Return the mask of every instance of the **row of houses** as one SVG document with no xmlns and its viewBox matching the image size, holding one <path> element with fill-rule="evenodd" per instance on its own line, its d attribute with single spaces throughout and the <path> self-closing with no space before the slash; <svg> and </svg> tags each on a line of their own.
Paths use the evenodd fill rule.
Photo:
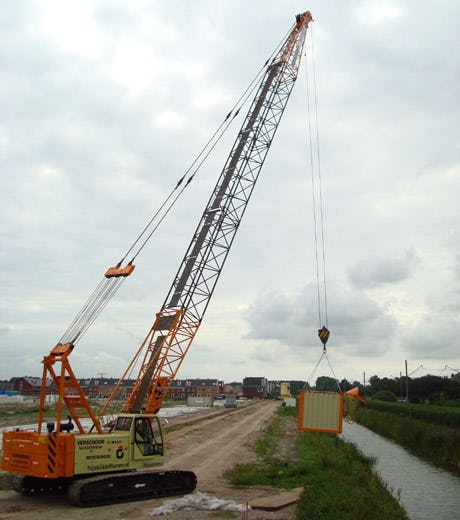
<svg viewBox="0 0 460 520">
<path fill-rule="evenodd" d="M 234 395 L 251 399 L 262 399 L 279 391 L 279 382 L 268 381 L 263 377 L 245 377 L 242 383 L 231 383 L 227 384 L 217 379 L 178 379 L 174 380 L 169 392 L 169 399 L 185 399 L 189 397 L 210 397 L 214 398 L 220 395 Z M 79 384 L 87 398 L 105 398 L 110 396 L 119 381 L 114 378 L 104 378 L 89 378 L 79 379 Z M 13 378 L 9 389 L 16 391 L 25 396 L 36 396 L 40 394 L 42 381 L 40 377 L 26 377 Z M 126 399 L 130 394 L 136 381 L 127 379 L 123 381 L 119 388 L 119 399 Z M 46 380 L 47 394 L 57 393 L 53 379 Z M 1 386 L 8 386 L 4 380 Z"/>
</svg>

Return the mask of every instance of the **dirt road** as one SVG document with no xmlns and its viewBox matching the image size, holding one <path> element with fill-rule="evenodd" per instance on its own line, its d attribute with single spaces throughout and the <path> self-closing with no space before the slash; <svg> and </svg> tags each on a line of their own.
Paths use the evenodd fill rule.
<svg viewBox="0 0 460 520">
<path fill-rule="evenodd" d="M 167 468 L 191 469 L 196 473 L 198 480 L 197 491 L 222 499 L 235 501 L 240 504 L 255 498 L 273 494 L 273 489 L 260 487 L 249 487 L 245 488 L 230 486 L 223 477 L 223 472 L 239 462 L 254 462 L 256 457 L 251 447 L 269 423 L 280 402 L 261 401 L 233 409 L 205 413 L 200 415 L 201 420 L 184 426 L 167 434 Z M 71 520 L 97 519 L 102 520 L 127 520 L 133 518 L 137 520 L 156 518 L 149 513 L 163 503 L 164 499 L 151 500 L 93 508 L 72 508 L 67 503 L 65 497 L 23 497 L 12 491 L 0 491 L 0 520 L 47 520 L 51 518 L 65 518 Z M 249 520 L 291 520 L 295 518 L 295 504 L 276 512 L 250 510 Z M 216 511 L 176 511 L 165 517 L 176 520 L 216 518 Z M 241 518 L 241 513 L 234 513 L 234 518 Z M 192 422 L 189 416 L 184 422 L 188 423 Z"/>
</svg>

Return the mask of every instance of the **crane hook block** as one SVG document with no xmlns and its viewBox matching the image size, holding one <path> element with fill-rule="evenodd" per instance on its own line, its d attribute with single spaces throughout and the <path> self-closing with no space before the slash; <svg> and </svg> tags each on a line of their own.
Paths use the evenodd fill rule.
<svg viewBox="0 0 460 520">
<path fill-rule="evenodd" d="M 324 346 L 325 346 L 329 338 L 330 332 L 324 325 L 322 328 L 318 330 L 318 335 L 320 339 Z"/>
<path fill-rule="evenodd" d="M 121 267 L 120 263 L 115 266 L 116 267 L 111 267 L 106 271 L 105 276 L 106 278 L 119 277 L 126 277 L 130 275 L 134 270 L 135 269 L 135 265 L 131 263 L 127 264 L 125 267 Z"/>
</svg>

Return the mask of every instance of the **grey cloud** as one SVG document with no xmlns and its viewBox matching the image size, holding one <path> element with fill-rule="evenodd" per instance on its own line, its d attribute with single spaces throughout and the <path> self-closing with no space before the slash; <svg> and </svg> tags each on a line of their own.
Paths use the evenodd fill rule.
<svg viewBox="0 0 460 520">
<path fill-rule="evenodd" d="M 0 326 L 0 335 L 5 335 L 9 334 L 11 330 L 10 327 L 6 326 Z"/>
<path fill-rule="evenodd" d="M 348 277 L 353 286 L 360 288 L 370 288 L 380 286 L 386 284 L 391 284 L 403 281 L 410 277 L 416 262 L 416 257 L 414 249 L 409 249 L 401 258 L 374 258 L 362 261 L 357 264 L 348 271 Z"/>
<path fill-rule="evenodd" d="M 328 323 L 331 333 L 331 340 L 339 348 L 346 347 L 355 353 L 372 357 L 382 354 L 394 338 L 397 328 L 396 318 L 363 293 L 353 292 L 330 282 L 328 290 L 329 307 L 328 314 Z M 244 317 L 250 328 L 246 339 L 265 341 L 273 341 L 293 349 L 307 346 L 316 346 L 320 343 L 316 333 L 319 328 L 317 294 L 315 284 L 310 284 L 297 295 L 291 296 L 281 293 L 272 293 L 261 295 L 248 309 Z"/>
<path fill-rule="evenodd" d="M 404 334 L 403 345 L 406 353 L 413 359 L 434 359 L 439 360 L 440 364 L 447 364 L 448 360 L 457 357 L 459 352 L 460 324 L 460 319 L 458 316 L 453 318 L 448 316 L 426 314 Z"/>
</svg>

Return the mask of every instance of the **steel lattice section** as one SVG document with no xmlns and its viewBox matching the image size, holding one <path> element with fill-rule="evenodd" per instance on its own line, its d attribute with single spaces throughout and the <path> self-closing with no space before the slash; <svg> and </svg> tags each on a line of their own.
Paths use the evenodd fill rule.
<svg viewBox="0 0 460 520">
<path fill-rule="evenodd" d="M 206 224 L 209 228 L 195 260 L 189 276 L 182 289 L 182 293 L 176 304 L 197 321 L 201 320 L 218 278 L 256 182 L 293 85 L 294 79 L 288 76 L 280 80 L 273 81 L 270 92 L 262 107 L 262 113 L 254 123 L 255 128 L 252 136 L 246 140 L 223 199 L 226 203 L 218 211 L 219 217 L 207 222 L 206 218 L 216 198 L 222 183 L 220 178 L 194 237 L 198 237 Z M 251 109 L 240 131 L 239 137 L 243 134 L 248 122 L 251 118 L 253 112 Z M 184 259 L 181 268 L 190 260 L 193 243 Z M 220 177 L 227 173 L 229 163 L 234 156 L 233 152 Z M 180 269 L 174 286 L 175 288 L 180 278 Z M 280 67 L 280 76 L 287 72 Z M 238 138 L 233 149 L 241 142 Z"/>
<path fill-rule="evenodd" d="M 144 397 L 148 396 L 146 411 L 158 410 L 197 332 L 223 267 L 265 160 L 295 82 L 305 38 L 306 27 L 300 22 L 291 32 L 278 54 L 267 68 L 258 90 L 198 225 L 156 321 L 144 343 L 146 348 L 136 387 L 128 405 L 131 410 L 140 408 Z M 175 322 L 166 327 L 160 326 L 162 318 L 175 316 Z"/>
</svg>

